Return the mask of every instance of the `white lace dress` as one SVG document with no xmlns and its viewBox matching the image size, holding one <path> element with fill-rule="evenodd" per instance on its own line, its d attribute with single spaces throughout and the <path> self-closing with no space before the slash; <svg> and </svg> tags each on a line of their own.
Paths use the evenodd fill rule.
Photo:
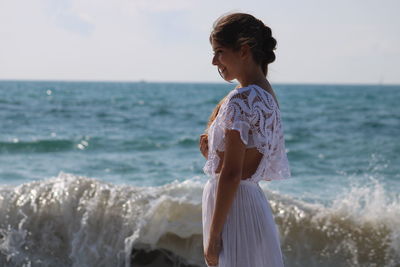
<svg viewBox="0 0 400 267">
<path fill-rule="evenodd" d="M 208 242 L 211 222 L 215 204 L 218 181 L 218 174 L 215 173 L 220 161 L 216 151 L 224 151 L 225 129 L 237 130 L 246 148 L 256 148 L 263 156 L 254 174 L 241 182 L 236 193 L 234 201 L 228 215 L 222 231 L 222 247 L 219 257 L 219 267 L 272 267 L 283 266 L 283 262 L 278 231 L 274 221 L 273 216 L 268 200 L 258 183 L 261 179 L 267 181 L 290 178 L 290 170 L 286 154 L 283 131 L 279 108 L 272 95 L 257 85 L 251 85 L 246 87 L 233 89 L 227 96 L 221 106 L 217 116 L 208 129 L 208 142 L 209 148 L 208 159 L 203 170 L 210 178 L 203 189 L 202 210 L 203 236 L 203 245 L 205 249 Z"/>
</svg>

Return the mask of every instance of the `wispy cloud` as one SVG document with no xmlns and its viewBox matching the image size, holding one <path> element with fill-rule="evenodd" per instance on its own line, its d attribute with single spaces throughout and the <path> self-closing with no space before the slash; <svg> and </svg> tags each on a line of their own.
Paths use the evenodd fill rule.
<svg viewBox="0 0 400 267">
<path fill-rule="evenodd" d="M 90 16 L 86 13 L 84 13 L 78 9 L 77 9 L 72 0 L 60 0 L 56 1 L 50 0 L 46 0 L 46 7 L 45 11 L 48 16 L 53 20 L 56 25 L 68 31 L 79 34 L 84 36 L 88 36 L 94 31 L 95 27 Z"/>
<path fill-rule="evenodd" d="M 124 2 L 128 7 L 133 9 L 136 11 L 141 11 L 160 12 L 181 11 L 190 9 L 195 6 L 195 1 L 193 0 L 128 0 Z"/>
</svg>

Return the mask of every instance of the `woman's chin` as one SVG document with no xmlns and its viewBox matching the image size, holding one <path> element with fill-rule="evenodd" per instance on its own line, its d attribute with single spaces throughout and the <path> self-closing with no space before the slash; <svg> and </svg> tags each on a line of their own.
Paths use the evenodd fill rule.
<svg viewBox="0 0 400 267">
<path fill-rule="evenodd" d="M 236 78 L 232 77 L 231 76 L 224 73 L 222 73 L 222 75 L 223 79 L 229 82 L 234 79 Z"/>
<path fill-rule="evenodd" d="M 233 77 L 229 77 L 227 76 L 225 77 L 224 75 L 224 80 L 228 82 L 234 82 L 232 81 L 236 78 Z"/>
</svg>

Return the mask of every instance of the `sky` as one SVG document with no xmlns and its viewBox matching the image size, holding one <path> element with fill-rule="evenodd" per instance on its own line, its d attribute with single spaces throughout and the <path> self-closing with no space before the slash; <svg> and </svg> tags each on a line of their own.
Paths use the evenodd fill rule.
<svg viewBox="0 0 400 267">
<path fill-rule="evenodd" d="M 268 80 L 277 83 L 359 84 L 400 84 L 400 0 L 301 0 L 245 0 L 219 0 L 51 0 L 0 0 L 0 80 L 142 81 L 157 82 L 223 82 L 218 74 L 216 67 L 211 65 L 212 51 L 208 38 L 214 21 L 220 16 L 228 12 L 244 12 L 252 14 L 271 27 L 273 35 L 277 40 L 276 61 L 269 66 Z"/>
</svg>

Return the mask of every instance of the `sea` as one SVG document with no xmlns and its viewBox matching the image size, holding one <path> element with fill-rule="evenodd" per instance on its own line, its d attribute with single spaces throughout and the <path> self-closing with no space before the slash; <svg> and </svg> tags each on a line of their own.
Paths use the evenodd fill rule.
<svg viewBox="0 0 400 267">
<path fill-rule="evenodd" d="M 236 85 L 226 83 L 100 82 L 32 81 L 0 81 L 0 266 L 157 266 L 204 267 L 202 238 L 201 205 L 202 190 L 208 178 L 202 171 L 205 161 L 198 148 L 199 136 L 204 132 L 209 116 L 215 105 Z M 292 174 L 290 179 L 260 183 L 272 209 L 280 237 L 285 267 L 342 266 L 400 266 L 400 85 L 272 84 L 280 105 L 288 157 Z"/>
</svg>

